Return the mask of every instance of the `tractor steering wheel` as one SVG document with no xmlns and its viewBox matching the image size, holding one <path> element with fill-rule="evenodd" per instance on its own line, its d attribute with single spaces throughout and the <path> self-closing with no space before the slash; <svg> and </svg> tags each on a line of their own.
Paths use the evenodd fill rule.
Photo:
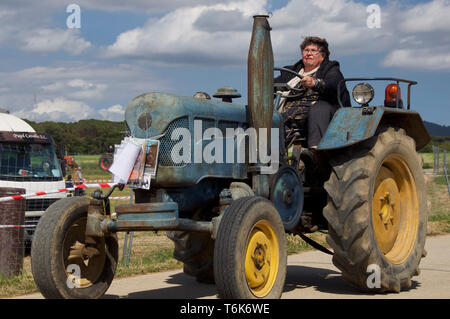
<svg viewBox="0 0 450 319">
<path fill-rule="evenodd" d="M 277 89 L 280 90 L 287 91 L 285 90 L 301 92 L 302 90 L 292 87 L 286 83 L 274 83 L 274 84 L 275 93 Z M 303 80 L 303 76 L 292 70 L 285 68 L 274 67 L 273 70 L 276 71 L 284 71 L 293 74 L 293 75 L 298 77 Z M 300 97 L 301 94 L 294 94 L 285 96 L 287 98 L 293 98 Z"/>
</svg>

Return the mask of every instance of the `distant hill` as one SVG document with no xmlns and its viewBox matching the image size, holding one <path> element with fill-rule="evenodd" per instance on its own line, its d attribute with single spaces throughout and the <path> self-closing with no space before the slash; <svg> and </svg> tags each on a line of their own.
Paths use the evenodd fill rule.
<svg viewBox="0 0 450 319">
<path fill-rule="evenodd" d="M 435 123 L 424 121 L 424 124 L 426 128 L 431 136 L 442 136 L 442 137 L 446 136 L 450 136 L 450 126 L 443 126 Z"/>
</svg>

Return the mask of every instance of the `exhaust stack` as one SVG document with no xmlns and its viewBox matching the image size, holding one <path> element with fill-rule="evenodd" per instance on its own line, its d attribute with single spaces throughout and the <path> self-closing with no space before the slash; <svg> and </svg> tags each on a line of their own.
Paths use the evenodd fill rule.
<svg viewBox="0 0 450 319">
<path fill-rule="evenodd" d="M 273 52 L 271 43 L 270 32 L 271 28 L 268 22 L 268 15 L 257 15 L 252 18 L 254 18 L 252 34 L 249 50 L 248 59 L 248 107 L 250 115 L 250 124 L 259 134 L 259 128 L 267 128 L 267 140 L 260 140 L 258 135 L 258 142 L 267 144 L 265 148 L 270 153 L 270 130 L 272 126 L 274 92 L 273 87 Z"/>
</svg>

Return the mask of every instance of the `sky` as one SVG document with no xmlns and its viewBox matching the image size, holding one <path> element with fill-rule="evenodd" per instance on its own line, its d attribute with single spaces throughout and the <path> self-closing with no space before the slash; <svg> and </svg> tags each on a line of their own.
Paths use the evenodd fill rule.
<svg viewBox="0 0 450 319">
<path fill-rule="evenodd" d="M 344 77 L 393 77 L 418 81 L 411 89 L 411 109 L 420 113 L 422 119 L 442 125 L 450 125 L 450 0 L 416 1 L 282 0 L 79 0 L 42 0 L 38 1 L 2 0 L 0 4 L 0 108 L 7 109 L 14 115 L 36 121 L 58 121 L 71 122 L 90 118 L 118 121 L 123 120 L 125 107 L 134 97 L 147 92 L 165 92 L 189 97 L 201 90 L 212 96 L 219 87 L 230 86 L 241 92 L 242 97 L 233 101 L 242 104 L 247 104 L 247 58 L 252 26 L 252 15 L 268 13 L 270 26 L 275 67 L 293 64 L 300 59 L 299 45 L 306 36 L 314 35 L 327 39 L 331 54 L 329 59 L 339 61 Z M 385 83 L 376 82 L 374 105 L 383 103 Z M 348 82 L 350 91 L 357 82 Z M 406 99 L 406 85 L 401 94 Z"/>
</svg>

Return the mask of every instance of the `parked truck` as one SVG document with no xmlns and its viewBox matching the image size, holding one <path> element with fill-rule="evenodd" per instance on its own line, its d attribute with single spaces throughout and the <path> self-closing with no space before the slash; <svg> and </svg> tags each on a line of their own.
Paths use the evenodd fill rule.
<svg viewBox="0 0 450 319">
<path fill-rule="evenodd" d="M 42 133 L 38 133 L 27 123 L 23 120 L 9 113 L 0 113 L 0 187 L 24 188 L 26 193 L 44 192 L 52 190 L 61 189 L 65 187 L 60 165 L 53 147 L 53 141 L 50 135 Z M 25 225 L 25 243 L 29 246 L 39 219 L 44 213 L 49 206 L 61 198 L 65 197 L 65 193 L 59 193 L 26 198 Z"/>
<path fill-rule="evenodd" d="M 184 272 L 203 281 L 214 282 L 220 298 L 280 298 L 285 281 L 287 262 L 286 233 L 297 234 L 321 250 L 333 255 L 333 262 L 341 271 L 344 279 L 361 290 L 372 292 L 397 292 L 411 287 L 411 278 L 419 273 L 419 263 L 425 252 L 427 213 L 425 188 L 421 159 L 417 151 L 428 143 L 430 138 L 418 113 L 410 109 L 409 90 L 417 82 L 387 78 L 365 79 L 345 79 L 360 81 L 353 90 L 353 96 L 361 105 L 338 109 L 318 147 L 318 159 L 305 150 L 301 132 L 286 132 L 281 114 L 278 110 L 279 97 L 274 93 L 274 69 L 269 24 L 266 16 L 255 16 L 248 58 L 248 104 L 244 105 L 230 102 L 231 94 L 221 101 L 159 93 L 147 93 L 134 98 L 126 107 L 125 118 L 128 130 L 133 137 L 159 140 L 158 167 L 150 189 L 135 189 L 135 204 L 116 205 L 114 215 L 109 209 L 108 195 L 96 191 L 92 198 L 68 198 L 51 205 L 38 225 L 31 253 L 33 274 L 37 285 L 45 298 L 99 298 L 105 293 L 114 277 L 118 256 L 117 232 L 165 230 L 175 244 L 174 257 L 184 263 Z M 196 148 L 209 147 L 211 141 L 197 136 L 205 136 L 213 127 L 223 132 L 222 141 L 211 154 L 226 160 L 231 153 L 243 156 L 244 161 L 196 161 Z M 369 105 L 373 92 L 368 80 L 385 80 L 396 85 L 397 91 L 389 95 L 396 101 L 390 105 Z M 261 144 L 239 143 L 239 137 L 247 138 L 245 133 L 224 139 L 227 129 L 250 132 L 268 128 L 272 135 Z M 279 154 L 279 161 L 251 160 L 251 152 L 269 148 L 271 154 Z M 317 231 L 326 232 L 329 249 L 312 241 L 304 234 Z M 379 267 L 380 285 L 368 285 L 367 280 L 372 266 Z M 408 85 L 408 101 L 404 108 L 399 99 L 400 82 Z M 185 153 L 179 152 L 180 132 L 190 132 Z M 174 154 L 189 159 L 182 162 Z M 200 135 L 196 130 L 201 123 Z"/>
</svg>

